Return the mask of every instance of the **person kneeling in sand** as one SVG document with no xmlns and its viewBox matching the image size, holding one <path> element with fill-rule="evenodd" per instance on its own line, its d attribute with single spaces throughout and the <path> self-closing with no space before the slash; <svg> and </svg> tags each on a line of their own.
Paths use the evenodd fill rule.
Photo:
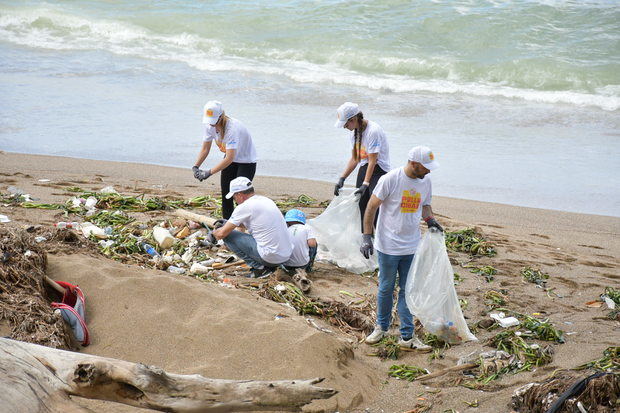
<svg viewBox="0 0 620 413">
<path fill-rule="evenodd" d="M 405 296 L 405 288 L 410 267 L 418 244 L 421 237 L 419 225 L 421 217 L 425 220 L 429 228 L 435 228 L 443 233 L 443 229 L 434 218 L 431 206 L 432 191 L 431 180 L 427 175 L 438 166 L 430 149 L 422 145 L 409 150 L 407 164 L 403 167 L 392 170 L 380 178 L 373 192 L 364 216 L 364 228 L 363 239 L 360 251 L 368 259 L 374 252 L 372 236 L 375 213 L 379 208 L 378 222 L 376 228 L 375 246 L 378 252 L 379 272 L 379 285 L 377 297 L 377 326 L 365 341 L 369 344 L 375 344 L 386 336 L 391 322 L 393 299 L 397 273 L 399 278 L 398 310 L 401 337 L 399 346 L 421 350 L 431 350 L 430 346 L 423 344 L 414 334 L 413 317 L 407 306 Z"/>
<path fill-rule="evenodd" d="M 255 194 L 252 182 L 247 177 L 238 177 L 230 182 L 230 192 L 226 195 L 227 199 L 233 198 L 237 205 L 228 221 L 222 221 L 222 226 L 211 232 L 214 238 L 223 240 L 226 246 L 251 267 L 252 271 L 247 276 L 253 278 L 261 278 L 267 276 L 276 269 L 278 265 L 288 261 L 293 251 L 293 242 L 285 221 L 276 204 L 269 198 Z M 245 227 L 249 233 L 234 230 L 240 226 Z"/>
<path fill-rule="evenodd" d="M 306 217 L 303 211 L 296 209 L 291 209 L 285 214 L 284 218 L 288 226 L 288 230 L 292 237 L 294 245 L 293 251 L 290 259 L 283 265 L 289 270 L 293 270 L 299 268 L 303 269 L 307 272 L 311 271 L 317 252 L 317 242 L 311 227 L 305 225 L 306 221 Z"/>
</svg>

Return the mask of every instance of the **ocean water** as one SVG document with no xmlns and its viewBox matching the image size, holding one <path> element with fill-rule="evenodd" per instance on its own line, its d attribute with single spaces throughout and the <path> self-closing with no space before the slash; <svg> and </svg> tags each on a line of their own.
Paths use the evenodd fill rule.
<svg viewBox="0 0 620 413">
<path fill-rule="evenodd" d="M 395 0 L 325 1 L 56 1 L 0 1 L 0 150 L 192 167 L 202 141 L 202 105 L 213 98 L 222 101 L 228 114 L 245 122 L 254 137 L 259 157 L 258 174 L 337 181 L 350 153 L 347 131 L 334 129 L 335 109 L 346 100 L 359 103 L 366 117 L 382 125 L 389 138 L 393 168 L 404 164 L 409 147 L 422 144 L 432 148 L 442 166 L 433 174 L 434 194 L 541 208 L 620 216 L 620 7 L 616 1 L 401 1 Z M 205 165 L 213 165 L 220 155 L 211 154 Z"/>
</svg>

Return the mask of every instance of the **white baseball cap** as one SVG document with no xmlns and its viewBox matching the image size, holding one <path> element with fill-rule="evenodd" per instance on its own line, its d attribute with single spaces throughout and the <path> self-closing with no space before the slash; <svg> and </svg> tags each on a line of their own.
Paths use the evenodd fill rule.
<svg viewBox="0 0 620 413">
<path fill-rule="evenodd" d="M 215 125 L 222 114 L 224 112 L 223 107 L 221 102 L 217 101 L 209 101 L 204 105 L 203 116 L 203 124 Z"/>
<path fill-rule="evenodd" d="M 418 146 L 411 149 L 408 154 L 408 160 L 422 164 L 426 168 L 432 171 L 433 170 L 439 167 L 439 163 L 435 161 L 435 157 L 429 147 L 423 146 Z"/>
<path fill-rule="evenodd" d="M 338 121 L 334 124 L 336 128 L 342 128 L 349 119 L 361 112 L 358 105 L 354 103 L 350 102 L 344 102 L 337 110 Z"/>
<path fill-rule="evenodd" d="M 230 182 L 230 189 L 229 193 L 225 196 L 227 200 L 228 199 L 232 198 L 235 193 L 244 191 L 248 189 L 253 187 L 252 182 L 246 177 L 241 176 L 234 179 Z"/>
</svg>

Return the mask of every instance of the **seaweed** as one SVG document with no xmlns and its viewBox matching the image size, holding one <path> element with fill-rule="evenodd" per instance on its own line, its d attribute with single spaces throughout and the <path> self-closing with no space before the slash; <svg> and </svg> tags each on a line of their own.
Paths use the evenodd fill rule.
<svg viewBox="0 0 620 413">
<path fill-rule="evenodd" d="M 492 257 L 497 253 L 493 244 L 486 240 L 473 228 L 468 228 L 456 231 L 445 231 L 445 242 L 447 248 L 453 251 L 470 253 L 470 255 L 475 256 L 479 255 Z"/>
<path fill-rule="evenodd" d="M 549 278 L 549 274 L 543 273 L 540 269 L 536 269 L 529 267 L 524 267 L 520 273 L 523 278 L 530 283 L 534 283 L 542 287 L 546 283 Z"/>
<path fill-rule="evenodd" d="M 418 377 L 429 373 L 427 370 L 416 366 L 402 364 L 400 365 L 392 365 L 389 369 L 388 375 L 402 380 L 413 381 Z"/>
</svg>

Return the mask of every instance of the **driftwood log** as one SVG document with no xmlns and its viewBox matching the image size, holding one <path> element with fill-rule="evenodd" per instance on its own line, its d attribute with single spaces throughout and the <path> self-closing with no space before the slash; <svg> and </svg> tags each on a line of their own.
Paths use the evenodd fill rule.
<svg viewBox="0 0 620 413">
<path fill-rule="evenodd" d="M 116 402 L 138 407 L 170 412 L 220 412 L 243 411 L 298 411 L 301 407 L 315 399 L 325 399 L 337 394 L 335 390 L 313 386 L 323 379 L 267 381 L 209 379 L 199 375 L 184 375 L 168 373 L 156 367 L 114 359 L 60 350 L 4 338 L 0 338 L 0 403 L 4 411 L 15 413 L 22 412 L 85 412 L 90 411 L 79 406 L 70 399 L 70 395 Z"/>
<path fill-rule="evenodd" d="M 216 221 L 217 220 L 208 216 L 197 214 L 187 210 L 183 209 L 177 209 L 173 212 L 178 217 L 193 221 L 207 226 L 213 229 L 213 226 Z"/>
</svg>

